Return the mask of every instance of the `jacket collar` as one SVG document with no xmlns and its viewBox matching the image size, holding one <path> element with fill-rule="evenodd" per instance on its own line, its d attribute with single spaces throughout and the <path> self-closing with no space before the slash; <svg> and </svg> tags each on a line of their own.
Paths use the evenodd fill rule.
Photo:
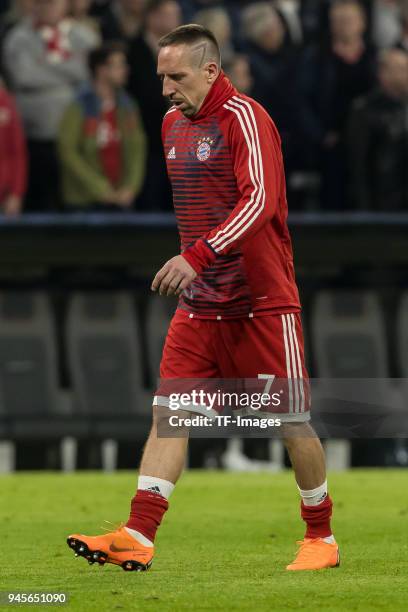
<svg viewBox="0 0 408 612">
<path fill-rule="evenodd" d="M 94 88 L 92 82 L 85 82 L 80 88 L 77 93 L 77 100 L 81 105 L 88 116 L 98 117 L 102 111 L 102 106 L 101 101 Z M 116 95 L 116 106 L 118 110 L 122 109 L 126 109 L 130 110 L 132 106 L 130 101 L 125 91 L 119 88 Z"/>
<path fill-rule="evenodd" d="M 200 109 L 197 114 L 189 118 L 192 123 L 196 123 L 204 118 L 209 116 L 218 110 L 225 102 L 238 93 L 222 70 L 209 91 Z"/>
</svg>

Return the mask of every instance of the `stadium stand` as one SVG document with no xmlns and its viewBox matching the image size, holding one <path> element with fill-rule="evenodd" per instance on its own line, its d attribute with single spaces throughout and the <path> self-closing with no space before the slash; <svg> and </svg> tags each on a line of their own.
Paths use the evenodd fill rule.
<svg viewBox="0 0 408 612">
<path fill-rule="evenodd" d="M 81 434 L 80 424 L 67 423 L 67 408 L 59 391 L 58 382 L 58 363 L 56 345 L 55 328 L 48 296 L 42 292 L 8 292 L 0 293 L 0 412 L 4 439 L 9 441 L 3 449 L 3 471 L 12 468 L 14 455 L 13 442 L 24 440 L 53 440 L 61 443 L 61 453 L 63 453 L 67 436 Z"/>
<path fill-rule="evenodd" d="M 398 390 L 389 382 L 390 369 L 388 360 L 385 327 L 381 306 L 376 293 L 368 291 L 321 291 L 316 297 L 312 319 L 312 323 L 316 369 L 319 379 L 317 397 L 323 398 L 327 408 L 327 398 L 336 398 L 338 402 L 335 409 L 343 411 L 342 417 L 331 431 L 331 435 L 339 439 L 331 439 L 326 444 L 328 466 L 334 469 L 346 468 L 350 465 L 351 454 L 350 438 L 377 435 L 374 427 L 385 427 L 384 418 L 384 406 L 400 406 Z M 367 419 L 365 428 L 360 429 L 356 428 L 356 422 L 363 413 Z M 342 431 L 348 439 L 341 440 Z M 387 438 L 387 430 L 383 429 L 383 435 Z M 362 386 L 364 399 L 360 395 Z M 370 384 L 365 383 L 370 378 Z"/>
<path fill-rule="evenodd" d="M 139 439 L 145 435 L 149 417 L 142 415 L 144 406 L 148 405 L 143 387 L 140 333 L 136 321 L 132 296 L 124 292 L 116 293 L 97 293 L 77 294 L 72 295 L 67 318 L 66 335 L 69 369 L 72 381 L 73 397 L 73 410 L 75 414 L 82 414 L 92 418 L 92 438 L 102 442 L 102 466 L 110 469 L 114 467 L 115 441 Z"/>
</svg>

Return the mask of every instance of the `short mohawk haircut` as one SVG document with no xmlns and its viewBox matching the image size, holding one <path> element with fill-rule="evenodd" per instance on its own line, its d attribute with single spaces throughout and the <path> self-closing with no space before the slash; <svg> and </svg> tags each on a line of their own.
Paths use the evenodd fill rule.
<svg viewBox="0 0 408 612">
<path fill-rule="evenodd" d="M 187 24 L 176 28 L 160 39 L 158 44 L 159 48 L 184 44 L 190 46 L 199 45 L 208 41 L 208 50 L 206 60 L 212 59 L 221 67 L 221 55 L 219 46 L 216 38 L 212 31 L 198 24 Z"/>
</svg>

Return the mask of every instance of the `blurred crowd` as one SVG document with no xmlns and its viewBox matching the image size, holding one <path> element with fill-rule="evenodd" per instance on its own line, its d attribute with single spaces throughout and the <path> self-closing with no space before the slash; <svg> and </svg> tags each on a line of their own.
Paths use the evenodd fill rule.
<svg viewBox="0 0 408 612">
<path fill-rule="evenodd" d="M 179 24 L 191 22 L 203 24 L 214 32 L 222 49 L 223 68 L 236 87 L 264 105 L 278 126 L 283 141 L 290 209 L 330 211 L 358 210 L 390 212 L 408 210 L 408 0 L 275 0 L 258 2 L 223 0 L 12 0 L 1 2 L 0 10 L 0 210 L 2 215 L 15 216 L 25 211 L 119 210 L 162 211 L 171 210 L 171 192 L 166 173 L 161 141 L 161 120 L 169 105 L 162 95 L 156 68 L 159 39 Z"/>
</svg>

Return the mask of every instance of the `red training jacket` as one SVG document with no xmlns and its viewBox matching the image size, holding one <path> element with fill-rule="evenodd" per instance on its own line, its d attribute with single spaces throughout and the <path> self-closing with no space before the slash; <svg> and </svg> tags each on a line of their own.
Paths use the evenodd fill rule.
<svg viewBox="0 0 408 612">
<path fill-rule="evenodd" d="M 162 135 L 169 177 L 172 185 L 174 206 L 181 240 L 182 255 L 199 274 L 180 298 L 179 307 L 199 318 L 234 318 L 292 312 L 300 310 L 298 291 L 295 281 L 291 241 L 286 221 L 287 217 L 286 188 L 280 138 L 273 121 L 262 107 L 252 99 L 238 92 L 222 72 L 210 90 L 199 112 L 191 118 L 187 118 L 173 106 L 163 119 Z"/>
<path fill-rule="evenodd" d="M 26 190 L 27 172 L 27 157 L 25 140 L 20 120 L 12 97 L 0 86 L 0 205 L 6 196 L 11 195 L 23 196 Z"/>
</svg>

